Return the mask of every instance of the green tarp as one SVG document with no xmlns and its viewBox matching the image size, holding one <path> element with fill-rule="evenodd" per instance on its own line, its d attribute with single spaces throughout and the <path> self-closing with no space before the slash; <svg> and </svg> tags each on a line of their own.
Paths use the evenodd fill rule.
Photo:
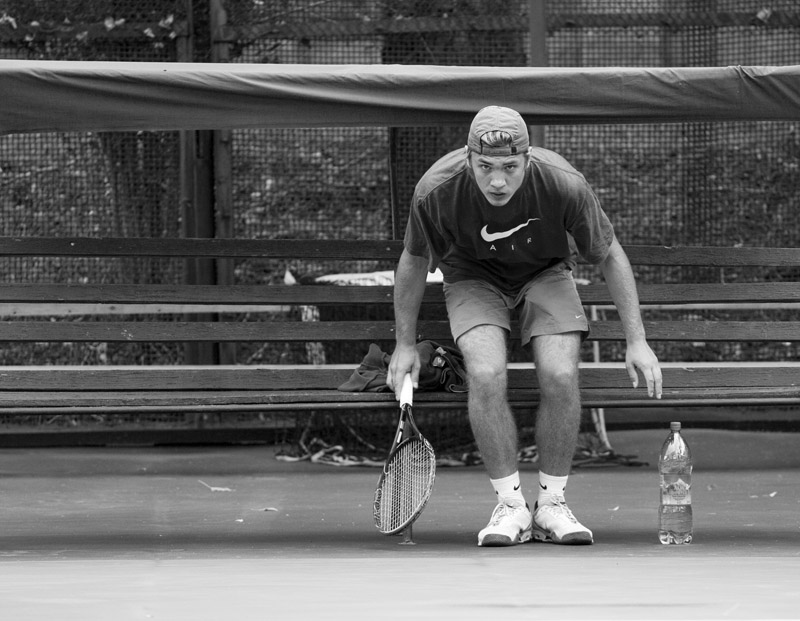
<svg viewBox="0 0 800 621">
<path fill-rule="evenodd" d="M 93 62 L 0 60 L 0 134 L 54 131 L 101 131 L 353 126 L 416 126 L 467 123 L 483 105 L 496 104 L 517 108 L 531 125 L 550 124 L 765 120 L 800 120 L 800 66 L 692 68 L 568 68 L 468 67 L 392 65 L 298 65 Z"/>
</svg>

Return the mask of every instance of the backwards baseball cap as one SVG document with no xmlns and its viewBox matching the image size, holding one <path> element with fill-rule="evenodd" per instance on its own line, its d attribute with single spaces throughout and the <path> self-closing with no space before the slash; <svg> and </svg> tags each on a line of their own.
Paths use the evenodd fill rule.
<svg viewBox="0 0 800 621">
<path fill-rule="evenodd" d="M 473 119 L 469 132 L 467 146 L 469 150 L 479 154 L 494 156 L 501 156 L 514 155 L 526 153 L 529 147 L 529 140 L 528 127 L 519 113 L 509 108 L 498 106 L 488 106 L 480 110 Z M 511 144 L 505 144 L 497 146 L 488 146 L 481 142 L 481 138 L 488 133 L 496 131 L 505 132 L 511 137 Z"/>
</svg>

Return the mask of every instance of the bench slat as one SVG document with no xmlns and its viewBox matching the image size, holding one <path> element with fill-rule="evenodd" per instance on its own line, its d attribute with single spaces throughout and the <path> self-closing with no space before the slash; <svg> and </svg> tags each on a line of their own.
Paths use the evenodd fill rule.
<svg viewBox="0 0 800 621">
<path fill-rule="evenodd" d="M 216 390 L 221 391 L 261 391 L 328 390 L 335 389 L 349 378 L 357 365 L 332 365 L 327 365 L 189 366 L 84 366 L 0 367 L 0 393 L 24 391 L 38 392 L 58 390 L 63 391 L 152 391 Z M 745 385 L 763 387 L 797 387 L 800 383 L 800 362 L 779 363 L 741 362 L 725 364 L 705 363 L 663 363 L 664 387 L 702 387 L 735 388 Z M 630 389 L 630 382 L 622 363 L 582 363 L 581 386 L 587 389 Z M 533 365 L 515 363 L 509 367 L 509 388 L 520 389 L 538 386 Z"/>
<path fill-rule="evenodd" d="M 92 321 L 1 321 L 0 326 L 0 341 L 15 342 L 240 342 L 283 341 L 300 342 L 385 341 L 394 339 L 395 325 L 393 321 L 336 321 L 314 322 L 284 321 L 243 322 L 222 323 L 218 322 Z M 797 340 L 800 333 L 800 321 L 775 322 L 765 321 L 644 321 L 648 339 L 652 341 L 723 342 L 729 341 L 788 342 Z M 589 339 L 598 341 L 623 340 L 624 336 L 621 323 L 617 321 L 591 322 Z M 418 331 L 422 339 L 441 341 L 452 341 L 449 322 L 427 320 L 418 322 Z M 512 338 L 518 338 L 518 322 L 512 322 Z"/>
<path fill-rule="evenodd" d="M 0 286 L 0 302 L 36 303 L 173 304 L 201 304 L 218 305 L 223 302 L 227 305 L 289 305 L 392 304 L 394 288 L 387 286 L 264 285 L 114 285 L 16 284 Z M 800 302 L 800 282 L 775 282 L 771 283 L 689 284 L 643 284 L 638 288 L 641 304 L 704 303 L 729 303 Z M 612 300 L 605 285 L 588 285 L 578 287 L 584 304 L 610 304 Z M 423 303 L 444 303 L 444 297 L 440 284 L 426 287 Z"/>
<path fill-rule="evenodd" d="M 722 342 L 740 341 L 759 342 L 790 342 L 800 339 L 800 322 L 791 321 L 643 321 L 648 340 L 655 341 Z M 591 322 L 591 339 L 603 341 L 610 340 L 624 340 L 621 322 Z"/>
<path fill-rule="evenodd" d="M 397 260 L 402 252 L 402 242 L 394 240 L 299 240 L 166 238 L 80 238 L 0 237 L 0 256 L 65 256 L 156 257 L 259 258 L 360 259 Z M 795 267 L 800 265 L 800 248 L 761 248 L 705 246 L 677 247 L 626 245 L 625 249 L 632 263 L 639 265 L 730 266 L 750 266 Z"/>
<path fill-rule="evenodd" d="M 155 391 L 78 393 L 74 392 L 26 393 L 0 393 L 0 411 L 9 414 L 42 415 L 51 414 L 81 414 L 95 411 L 110 412 L 185 412 L 204 411 L 235 412 L 300 411 L 307 412 L 315 410 L 396 409 L 398 404 L 390 393 L 341 393 L 334 391 L 310 390 L 306 391 L 253 391 L 243 394 L 232 392 L 161 392 Z M 667 389 L 662 400 L 649 399 L 640 392 L 628 390 L 598 389 L 581 391 L 583 407 L 629 407 L 724 406 L 739 406 L 751 404 L 768 404 L 783 405 L 800 403 L 800 387 L 740 387 L 726 390 L 723 394 L 712 388 Z M 419 393 L 415 400 L 420 412 L 430 409 L 463 409 L 466 402 L 466 395 L 438 393 Z M 512 408 L 534 408 L 538 402 L 538 392 L 534 390 L 510 390 L 509 397 Z"/>
<path fill-rule="evenodd" d="M 800 263 L 800 248 L 763 248 L 701 246 L 681 247 L 641 246 L 623 246 L 630 260 L 634 265 L 661 265 L 723 267 L 761 267 L 765 266 L 778 267 L 797 267 Z"/>
<path fill-rule="evenodd" d="M 64 238 L 0 237 L 0 255 L 10 256 L 135 257 L 192 258 L 296 258 L 352 260 L 356 259 L 397 260 L 402 252 L 402 242 L 373 240 L 292 240 L 170 238 Z"/>
</svg>

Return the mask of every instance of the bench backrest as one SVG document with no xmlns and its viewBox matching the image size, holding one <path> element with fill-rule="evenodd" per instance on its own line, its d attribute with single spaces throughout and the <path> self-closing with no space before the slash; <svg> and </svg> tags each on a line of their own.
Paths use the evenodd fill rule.
<svg viewBox="0 0 800 621">
<path fill-rule="evenodd" d="M 333 363 L 344 365 L 328 382 L 342 378 L 362 359 L 372 341 L 390 352 L 394 336 L 391 285 L 226 285 L 93 283 L 11 284 L 0 286 L 0 302 L 7 309 L 0 324 L 0 342 L 99 343 L 244 344 L 269 350 L 294 344 L 302 348 L 306 360 L 286 359 L 290 363 Z M 800 248 L 647 247 L 633 246 L 625 248 L 636 272 L 646 271 L 648 278 L 638 280 L 649 341 L 664 344 L 661 352 L 680 351 L 672 359 L 683 359 L 686 346 L 701 359 L 715 360 L 712 343 L 732 343 L 739 359 L 750 357 L 740 349 L 743 343 L 756 348 L 771 347 L 788 357 L 795 357 L 800 323 L 794 319 L 800 306 Z M 230 260 L 258 259 L 366 261 L 393 265 L 402 250 L 401 241 L 353 241 L 190 239 L 0 238 L 0 257 L 157 257 Z M 623 334 L 605 284 L 584 284 L 580 289 L 584 303 L 592 310 L 591 342 L 611 346 L 610 353 L 587 351 L 587 357 L 603 360 L 613 357 Z M 419 324 L 419 338 L 451 343 L 440 284 L 432 284 L 425 293 L 423 318 Z M 219 372 L 196 375 L 196 385 L 238 387 Z M 695 282 L 675 275 L 675 270 L 712 270 L 717 282 Z M 325 355 L 338 344 L 345 348 L 344 358 Z M 143 379 L 132 373 L 127 387 L 133 389 Z M 661 282 L 647 270 L 667 269 Z M 308 369 L 297 369 L 297 383 L 313 380 L 302 375 Z M 759 272 L 758 279 L 738 276 L 754 268 Z M 228 362 L 259 362 L 262 358 L 252 356 L 245 360 L 233 358 Z M 36 390 L 35 380 L 25 380 L 21 386 Z M 289 310 L 305 310 L 287 317 Z"/>
<path fill-rule="evenodd" d="M 151 315 L 155 305 L 163 312 L 217 312 L 222 309 L 282 306 L 392 305 L 392 286 L 322 286 L 318 284 L 272 285 L 81 284 L 6 284 L 0 287 L 0 302 L 7 304 L 46 305 L 50 316 L 57 316 L 59 305 L 92 304 L 135 310 L 138 305 Z M 723 304 L 766 308 L 765 304 L 779 304 L 787 310 L 800 303 L 800 248 L 760 248 L 627 246 L 626 250 L 634 268 L 659 266 L 727 269 L 729 277 L 738 268 L 778 268 L 784 275 L 765 282 L 638 283 L 642 306 L 697 305 L 708 308 Z M 187 239 L 0 238 L 0 256 L 121 257 L 166 257 L 186 259 L 233 259 L 266 258 L 275 259 L 396 261 L 402 249 L 397 241 L 343 241 Z M 158 324 L 122 321 L 108 326 L 47 321 L 19 323 L 4 322 L 0 328 L 0 341 L 209 341 L 360 340 L 393 338 L 392 321 L 270 325 L 220 321 L 202 327 L 173 322 L 159 328 Z M 681 321 L 649 323 L 648 338 L 655 340 L 791 341 L 798 337 L 795 322 L 765 326 L 760 322 Z M 604 284 L 582 285 L 581 296 L 586 305 L 606 306 L 613 303 Z M 617 321 L 602 321 L 593 324 L 591 340 L 619 340 L 621 333 Z M 423 321 L 420 326 L 421 338 L 450 339 L 444 317 L 435 321 Z M 430 286 L 423 303 L 430 304 L 443 302 L 440 287 Z M 98 314 L 107 314 L 115 308 L 98 309 Z"/>
</svg>

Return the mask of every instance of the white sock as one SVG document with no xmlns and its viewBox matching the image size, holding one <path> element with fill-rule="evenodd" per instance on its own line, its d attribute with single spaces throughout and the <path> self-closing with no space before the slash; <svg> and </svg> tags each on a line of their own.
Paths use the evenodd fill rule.
<svg viewBox="0 0 800 621">
<path fill-rule="evenodd" d="M 520 478 L 518 471 L 506 477 L 498 479 L 489 479 L 500 501 L 507 503 L 520 504 L 525 504 L 525 500 L 521 490 Z"/>
<path fill-rule="evenodd" d="M 553 497 L 563 497 L 567 483 L 568 476 L 559 477 L 548 475 L 540 470 L 539 475 L 538 505 L 553 504 Z"/>
</svg>

